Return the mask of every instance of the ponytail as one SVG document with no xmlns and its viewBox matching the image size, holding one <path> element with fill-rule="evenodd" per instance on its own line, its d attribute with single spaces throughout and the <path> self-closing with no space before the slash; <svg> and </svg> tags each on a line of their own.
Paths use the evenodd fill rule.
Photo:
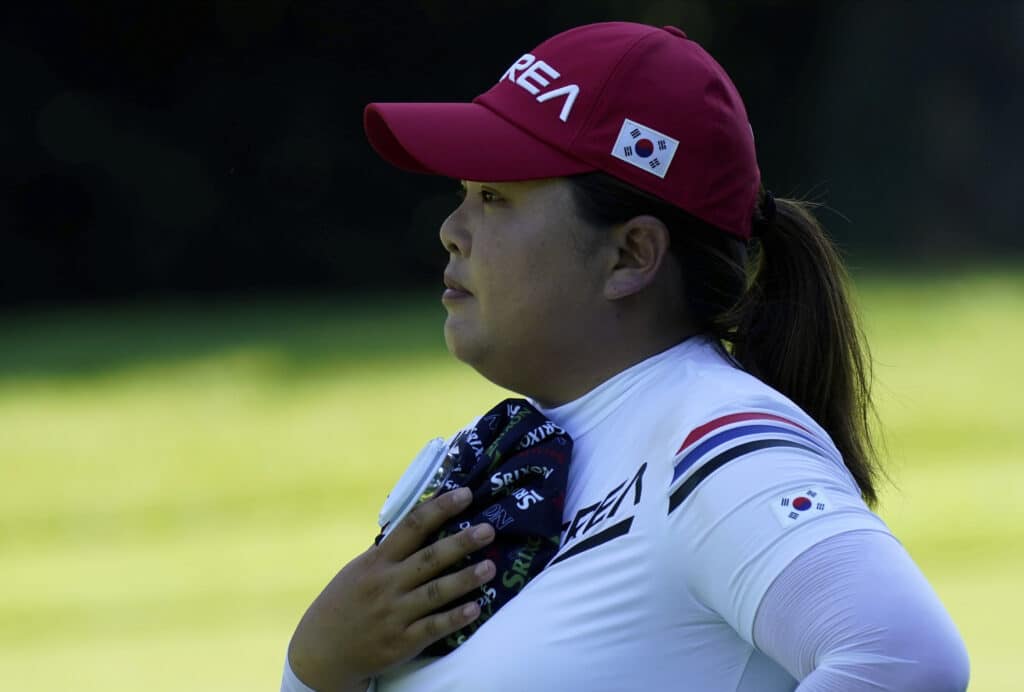
<svg viewBox="0 0 1024 692">
<path fill-rule="evenodd" d="M 869 505 L 877 501 L 876 481 L 878 473 L 870 433 L 870 359 L 849 295 L 847 272 L 837 252 L 806 202 L 777 198 L 773 218 L 754 220 L 759 232 L 754 244 L 747 289 L 735 307 L 718 318 L 719 328 L 728 327 L 733 355 L 746 370 L 793 400 L 830 434 Z"/>
<path fill-rule="evenodd" d="M 749 243 L 716 228 L 683 211 L 601 172 L 568 177 L 581 216 L 595 225 L 616 225 L 642 214 L 655 215 L 670 229 L 673 253 L 680 264 L 689 318 L 703 331 L 721 340 L 746 370 L 792 400 L 822 426 L 832 438 L 869 506 L 877 502 L 876 480 L 879 474 L 870 433 L 870 361 L 849 295 L 847 274 L 837 251 L 810 210 L 811 204 L 787 199 L 773 199 L 763 189 L 754 221 L 757 236 Z"/>
</svg>

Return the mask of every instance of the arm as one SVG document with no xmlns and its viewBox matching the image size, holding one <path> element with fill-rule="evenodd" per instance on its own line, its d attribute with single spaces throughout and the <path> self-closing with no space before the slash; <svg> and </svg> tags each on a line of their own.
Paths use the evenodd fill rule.
<svg viewBox="0 0 1024 692">
<path fill-rule="evenodd" d="M 765 595 L 755 617 L 754 640 L 758 648 L 781 665 L 800 682 L 799 692 L 875 692 L 884 691 L 917 692 L 959 692 L 966 689 L 970 665 L 962 639 L 932 588 L 902 546 L 891 535 L 876 531 L 851 531 L 823 540 L 799 556 L 782 571 Z"/>
<path fill-rule="evenodd" d="M 962 641 L 931 587 L 882 521 L 865 506 L 855 485 L 842 467 L 812 450 L 777 447 L 741 456 L 706 475 L 671 517 L 686 559 L 680 561 L 681 575 L 694 597 L 726 621 L 743 639 L 765 653 L 801 682 L 800 691 L 963 690 L 968 667 Z M 801 508 L 787 501 L 802 496 Z M 820 505 L 806 502 L 811 493 Z"/>
</svg>

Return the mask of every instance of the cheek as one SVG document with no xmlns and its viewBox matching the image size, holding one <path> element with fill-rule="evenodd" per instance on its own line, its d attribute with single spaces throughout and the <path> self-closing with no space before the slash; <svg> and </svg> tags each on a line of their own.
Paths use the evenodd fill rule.
<svg viewBox="0 0 1024 692">
<path fill-rule="evenodd" d="M 573 322 L 582 317 L 590 298 L 593 279 L 577 265 L 577 260 L 572 257 L 549 255 L 536 255 L 525 262 L 509 268 L 509 277 L 513 274 L 519 278 L 505 282 L 501 289 L 507 295 L 506 304 L 513 313 L 512 317 L 525 328 L 535 329 L 542 325 L 549 329 L 561 330 L 560 325 Z"/>
<path fill-rule="evenodd" d="M 481 282 L 480 289 L 481 307 L 489 317 L 500 324 L 501 330 L 534 330 L 539 322 L 554 321 L 547 328 L 556 329 L 558 321 L 572 321 L 576 316 L 572 312 L 587 304 L 595 287 L 594 267 L 587 263 L 579 247 L 580 239 L 569 236 L 569 229 L 548 227 L 524 232 L 520 229 L 507 229 L 501 234 L 483 234 L 473 248 Z"/>
</svg>

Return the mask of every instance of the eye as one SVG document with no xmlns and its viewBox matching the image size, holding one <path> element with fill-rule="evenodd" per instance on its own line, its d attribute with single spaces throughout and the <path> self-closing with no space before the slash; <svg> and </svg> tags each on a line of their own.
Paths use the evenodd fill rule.
<svg viewBox="0 0 1024 692">
<path fill-rule="evenodd" d="M 501 202 L 502 198 L 496 191 L 484 188 L 481 188 L 477 193 L 482 203 L 486 205 Z M 460 203 L 464 201 L 470 193 L 465 183 L 460 181 L 459 185 L 455 192 L 457 198 Z"/>
</svg>

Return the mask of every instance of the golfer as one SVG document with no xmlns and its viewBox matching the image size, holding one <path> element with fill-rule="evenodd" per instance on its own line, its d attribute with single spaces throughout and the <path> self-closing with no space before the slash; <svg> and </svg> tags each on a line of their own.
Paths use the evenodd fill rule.
<svg viewBox="0 0 1024 692">
<path fill-rule="evenodd" d="M 882 520 L 872 512 L 879 477 L 868 430 L 870 366 L 846 289 L 844 266 L 806 204 L 774 197 L 762 184 L 751 125 L 738 92 L 722 68 L 679 28 L 604 22 L 567 30 L 523 54 L 473 103 L 370 104 L 365 113 L 366 135 L 382 157 L 399 168 L 461 180 L 461 201 L 439 229 L 449 259 L 444 276 L 445 336 L 450 353 L 496 384 L 519 394 L 573 439 L 557 554 L 525 585 L 526 556 L 503 568 L 488 558 L 451 570 L 495 540 L 495 522 L 480 522 L 434 543 L 429 538 L 470 503 L 469 490 L 455 490 L 418 505 L 381 541 L 343 567 L 307 610 L 289 645 L 282 690 L 444 692 L 683 690 L 697 692 L 962 691 L 968 684 L 968 660 L 962 638 L 929 583 Z M 457 648 L 442 656 L 421 655 L 424 649 L 481 617 L 481 604 L 460 598 L 492 583 L 522 589 Z"/>
</svg>

